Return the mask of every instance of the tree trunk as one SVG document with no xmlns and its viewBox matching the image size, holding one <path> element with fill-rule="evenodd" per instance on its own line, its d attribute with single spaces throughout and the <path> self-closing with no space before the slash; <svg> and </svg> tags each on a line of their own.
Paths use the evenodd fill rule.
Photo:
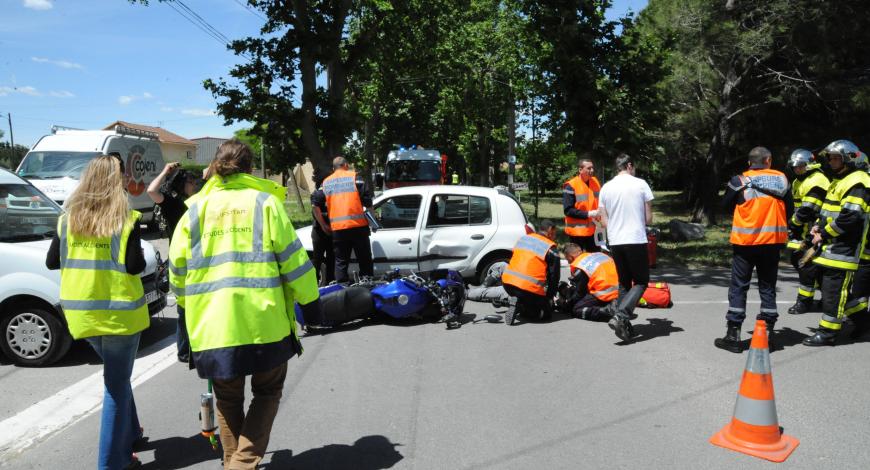
<svg viewBox="0 0 870 470">
<path fill-rule="evenodd" d="M 365 176 L 369 183 L 370 187 L 374 187 L 373 175 L 374 159 L 374 146 L 372 142 L 374 130 L 378 126 L 380 119 L 380 107 L 379 103 L 375 103 L 371 117 L 366 120 L 364 130 L 364 143 L 363 147 L 364 167 Z"/>
<path fill-rule="evenodd" d="M 484 125 L 478 122 L 476 126 L 477 127 L 478 153 L 478 165 L 480 173 L 479 178 L 479 185 L 483 187 L 490 187 L 489 176 L 489 154 L 486 139 L 486 134 Z"/>
</svg>

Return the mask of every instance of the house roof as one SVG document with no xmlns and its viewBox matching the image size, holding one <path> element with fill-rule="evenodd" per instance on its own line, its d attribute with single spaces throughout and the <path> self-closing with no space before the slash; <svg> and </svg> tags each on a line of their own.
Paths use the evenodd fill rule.
<svg viewBox="0 0 870 470">
<path fill-rule="evenodd" d="M 189 140 L 196 141 L 207 139 L 211 139 L 222 140 L 226 141 L 231 139 L 231 137 L 220 137 L 209 136 L 205 136 L 201 137 L 196 137 Z"/>
<path fill-rule="evenodd" d="M 158 140 L 163 143 L 185 144 L 186 145 L 196 146 L 196 143 L 190 140 L 169 131 L 160 127 L 147 126 L 118 120 L 105 127 L 104 130 L 114 130 L 117 125 L 121 125 L 127 127 L 140 130 L 153 132 L 158 135 Z"/>
</svg>

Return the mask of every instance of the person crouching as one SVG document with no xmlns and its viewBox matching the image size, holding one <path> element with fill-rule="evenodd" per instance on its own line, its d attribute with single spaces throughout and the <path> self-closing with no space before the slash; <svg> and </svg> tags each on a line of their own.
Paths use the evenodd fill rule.
<svg viewBox="0 0 870 470">
<path fill-rule="evenodd" d="M 553 306 L 552 301 L 557 293 L 560 277 L 560 258 L 556 250 L 556 227 L 550 220 L 543 220 L 540 225 L 538 232 L 521 237 L 514 248 L 510 263 L 501 275 L 505 290 L 510 297 L 508 310 L 505 314 L 505 324 L 512 325 L 518 312 L 531 319 L 545 320 L 550 318 Z"/>
<path fill-rule="evenodd" d="M 606 322 L 612 319 L 614 303 L 618 296 L 618 277 L 615 263 L 611 257 L 606 254 L 598 252 L 592 253 L 585 252 L 578 244 L 570 243 L 564 246 L 562 251 L 570 265 L 571 273 L 571 285 L 563 292 L 559 292 L 564 301 L 563 307 L 566 312 L 579 319 Z"/>
</svg>

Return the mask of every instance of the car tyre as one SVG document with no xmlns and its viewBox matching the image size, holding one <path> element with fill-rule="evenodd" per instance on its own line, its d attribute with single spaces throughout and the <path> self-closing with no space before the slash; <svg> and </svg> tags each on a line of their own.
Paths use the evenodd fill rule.
<svg viewBox="0 0 870 470">
<path fill-rule="evenodd" d="M 500 264 L 508 265 L 510 261 L 510 254 L 506 253 L 493 253 L 495 254 L 488 255 L 479 265 L 477 272 L 477 284 L 482 286 L 489 270 L 495 265 Z"/>
<path fill-rule="evenodd" d="M 70 349 L 72 338 L 60 318 L 40 304 L 24 302 L 14 305 L 0 321 L 0 332 L 2 336 L 0 340 L 0 349 L 14 363 L 19 366 L 30 367 L 39 367 L 48 365 L 60 359 Z"/>
</svg>

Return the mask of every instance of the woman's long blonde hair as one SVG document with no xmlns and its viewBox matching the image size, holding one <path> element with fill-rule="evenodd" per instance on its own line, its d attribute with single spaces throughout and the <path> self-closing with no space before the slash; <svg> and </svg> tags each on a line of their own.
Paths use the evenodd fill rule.
<svg viewBox="0 0 870 470">
<path fill-rule="evenodd" d="M 124 187 L 125 179 L 118 159 L 112 156 L 102 155 L 91 160 L 82 174 L 80 183 L 64 205 L 68 218 L 69 230 L 76 235 L 99 237 L 108 237 L 121 231 L 130 211 L 129 201 Z"/>
</svg>

